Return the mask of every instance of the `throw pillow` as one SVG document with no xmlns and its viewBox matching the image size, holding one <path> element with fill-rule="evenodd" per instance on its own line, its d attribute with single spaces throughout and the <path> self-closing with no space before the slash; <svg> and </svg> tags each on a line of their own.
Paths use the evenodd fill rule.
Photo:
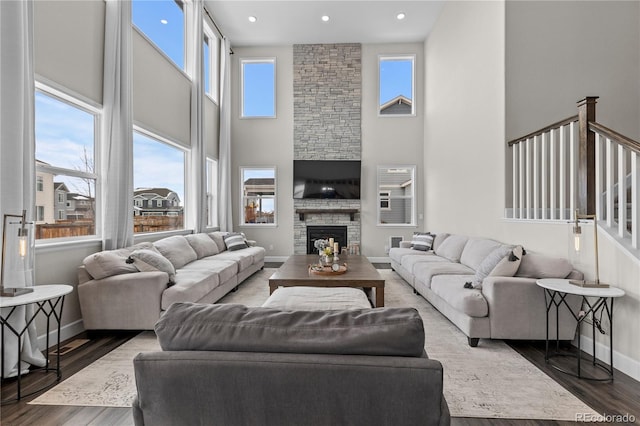
<svg viewBox="0 0 640 426">
<path fill-rule="evenodd" d="M 158 252 L 153 250 L 145 249 L 140 249 L 132 252 L 126 262 L 133 264 L 138 271 L 143 272 L 161 271 L 166 272 L 169 276 L 169 283 L 174 285 L 176 272 L 172 263 Z"/>
<path fill-rule="evenodd" d="M 517 272 L 515 276 L 540 279 L 547 278 L 565 278 L 572 272 L 573 268 L 569 261 L 563 258 L 549 256 L 533 253 L 527 253 L 522 259 Z"/>
<path fill-rule="evenodd" d="M 516 246 L 512 251 L 510 255 L 503 258 L 495 267 L 489 274 L 489 276 L 496 276 L 513 277 L 516 273 L 521 263 L 524 254 L 524 250 L 522 246 Z"/>
<path fill-rule="evenodd" d="M 415 232 L 412 238 L 411 245 L 411 249 L 422 251 L 429 251 L 432 247 L 435 236 L 429 233 L 425 233 Z"/>
<path fill-rule="evenodd" d="M 88 256 L 83 260 L 83 264 L 88 273 L 95 279 L 102 279 L 114 275 L 137 272 L 137 269 L 132 265 L 127 264 L 125 261 L 127 257 L 120 253 L 113 250 L 111 251 L 104 251 L 92 254 Z"/>
<path fill-rule="evenodd" d="M 227 250 L 232 251 L 239 250 L 244 248 L 248 248 L 248 245 L 246 244 L 244 236 L 240 233 L 228 233 L 224 238 L 224 242 Z"/>
<path fill-rule="evenodd" d="M 514 247 L 509 245 L 501 245 L 493 250 L 481 263 L 476 271 L 475 277 L 471 284 L 473 288 L 477 289 L 481 288 L 482 282 L 489 274 L 505 257 L 509 258 Z"/>
<path fill-rule="evenodd" d="M 197 234 L 186 235 L 185 237 L 188 242 L 197 254 L 198 259 L 205 257 L 211 256 L 219 253 L 218 247 L 216 243 L 206 234 L 199 233 Z"/>
</svg>

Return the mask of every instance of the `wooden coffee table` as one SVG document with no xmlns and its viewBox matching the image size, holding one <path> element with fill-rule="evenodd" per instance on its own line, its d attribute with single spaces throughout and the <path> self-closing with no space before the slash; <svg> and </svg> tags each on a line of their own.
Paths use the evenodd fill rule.
<svg viewBox="0 0 640 426">
<path fill-rule="evenodd" d="M 346 273 L 338 275 L 317 275 L 309 272 L 309 265 L 318 263 L 318 255 L 292 255 L 287 260 L 269 279 L 270 294 L 274 292 L 277 287 L 305 286 L 314 287 L 352 287 L 363 288 L 376 307 L 384 307 L 384 292 L 385 282 L 376 269 L 365 256 L 347 255 L 340 255 L 339 264 L 347 263 L 348 269 Z M 375 291 L 375 296 L 371 294 Z"/>
</svg>

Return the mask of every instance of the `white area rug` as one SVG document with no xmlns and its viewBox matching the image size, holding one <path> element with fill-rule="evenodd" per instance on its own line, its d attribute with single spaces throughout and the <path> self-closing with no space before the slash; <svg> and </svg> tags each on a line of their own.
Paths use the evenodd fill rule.
<svg viewBox="0 0 640 426">
<path fill-rule="evenodd" d="M 466 336 L 421 297 L 413 294 L 411 288 L 396 273 L 389 270 L 380 270 L 386 281 L 385 306 L 412 306 L 418 309 L 425 323 L 426 347 L 429 357 L 440 361 L 444 367 L 444 393 L 453 417 L 502 418 L 518 419 L 575 420 L 577 413 L 596 413 L 586 405 L 501 341 L 481 340 L 477 348 L 468 347 Z M 153 332 L 145 332 L 126 343 L 34 400 L 29 404 L 124 407 L 130 407 L 136 391 L 133 373 L 132 359 L 138 352 L 158 350 L 158 345 Z M 260 306 L 268 296 L 267 280 L 274 270 L 266 269 L 259 272 L 242 284 L 237 292 L 228 294 L 220 303 L 240 303 L 250 306 Z"/>
</svg>

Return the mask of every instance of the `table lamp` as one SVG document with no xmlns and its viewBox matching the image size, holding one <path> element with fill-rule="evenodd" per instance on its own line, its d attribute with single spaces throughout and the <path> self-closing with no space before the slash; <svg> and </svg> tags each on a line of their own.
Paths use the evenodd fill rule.
<svg viewBox="0 0 640 426">
<path fill-rule="evenodd" d="M 33 288 L 23 287 L 11 287 L 5 286 L 5 274 L 8 266 L 14 272 L 18 273 L 28 271 L 31 267 L 32 260 L 33 234 L 31 231 L 33 226 L 33 222 L 26 222 L 26 210 L 23 210 L 22 215 L 5 214 L 3 218 L 2 245 L 2 258 L 0 272 L 0 296 L 5 297 L 10 297 L 32 292 Z M 12 217 L 21 219 L 13 222 L 7 220 Z M 30 285 L 30 280 L 25 280 L 25 285 Z M 13 226 L 18 225 L 17 231 Z"/>
<path fill-rule="evenodd" d="M 609 284 L 600 283 L 599 274 L 598 241 L 597 222 L 596 215 L 579 214 L 577 209 L 575 213 L 573 228 L 574 246 L 575 252 L 580 252 L 582 249 L 582 228 L 580 225 L 580 220 L 593 220 L 594 236 L 595 271 L 595 281 L 579 280 L 570 280 L 569 282 L 574 285 L 591 288 L 608 288 Z"/>
</svg>

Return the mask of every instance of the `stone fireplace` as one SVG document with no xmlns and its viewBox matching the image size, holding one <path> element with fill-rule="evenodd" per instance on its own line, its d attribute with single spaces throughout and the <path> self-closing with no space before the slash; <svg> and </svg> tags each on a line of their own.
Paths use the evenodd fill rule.
<svg viewBox="0 0 640 426">
<path fill-rule="evenodd" d="M 349 44 L 298 44 L 293 47 L 294 85 L 294 160 L 361 160 L 361 44 Z M 294 199 L 294 254 L 309 254 L 309 248 L 314 246 L 307 236 L 307 228 L 316 226 L 327 227 L 341 227 L 346 229 L 346 241 L 342 242 L 334 236 L 341 247 L 360 242 L 361 214 L 361 200 L 325 199 Z M 304 214 L 296 213 L 301 210 L 309 211 Z"/>
</svg>

